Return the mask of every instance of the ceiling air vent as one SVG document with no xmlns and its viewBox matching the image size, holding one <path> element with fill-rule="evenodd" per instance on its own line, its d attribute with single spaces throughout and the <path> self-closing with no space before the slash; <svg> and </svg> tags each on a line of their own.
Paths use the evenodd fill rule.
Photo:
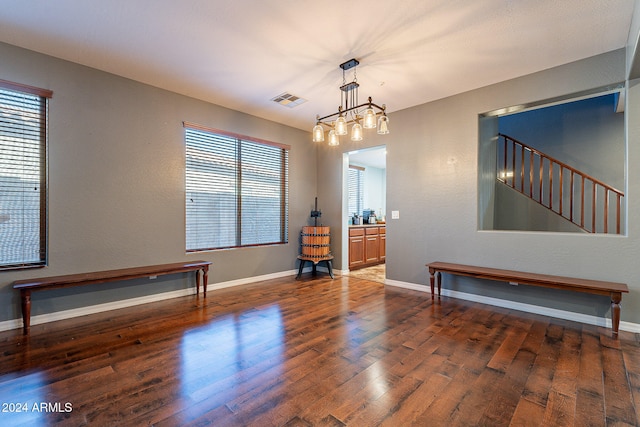
<svg viewBox="0 0 640 427">
<path fill-rule="evenodd" d="M 293 108 L 307 101 L 304 99 L 286 92 L 281 94 L 271 99 L 271 100 L 284 106 L 289 108 Z"/>
</svg>

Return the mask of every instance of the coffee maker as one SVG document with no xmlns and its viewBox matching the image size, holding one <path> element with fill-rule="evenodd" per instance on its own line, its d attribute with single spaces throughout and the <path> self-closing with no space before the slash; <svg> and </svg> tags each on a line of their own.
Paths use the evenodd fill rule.
<svg viewBox="0 0 640 427">
<path fill-rule="evenodd" d="M 375 211 L 370 209 L 366 209 L 364 210 L 363 211 L 363 223 L 366 224 L 375 224 L 376 222 L 376 218 Z"/>
</svg>

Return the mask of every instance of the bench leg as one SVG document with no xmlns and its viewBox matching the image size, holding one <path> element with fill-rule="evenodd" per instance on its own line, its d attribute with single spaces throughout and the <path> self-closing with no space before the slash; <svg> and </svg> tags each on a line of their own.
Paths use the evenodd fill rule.
<svg viewBox="0 0 640 427">
<path fill-rule="evenodd" d="M 200 285 L 202 281 L 202 284 L 204 297 L 206 297 L 207 286 L 208 280 L 208 266 L 206 266 L 202 268 L 195 271 L 196 279 L 196 295 L 199 295 Z"/>
<path fill-rule="evenodd" d="M 203 271 L 203 289 L 204 297 L 206 298 L 207 287 L 208 283 L 208 266 L 204 267 L 202 271 Z"/>
<path fill-rule="evenodd" d="M 622 296 L 621 293 L 612 293 L 611 297 L 612 327 L 613 333 L 616 337 L 618 335 L 620 319 L 620 310 L 621 312 L 620 304 Z"/>
<path fill-rule="evenodd" d="M 435 297 L 435 284 L 437 280 L 438 296 L 439 298 L 441 294 L 441 273 L 435 270 L 436 269 L 429 268 L 430 280 L 430 284 L 431 296 L 433 300 Z"/>
<path fill-rule="evenodd" d="M 30 322 L 31 300 L 31 292 L 28 290 L 21 290 L 21 301 L 23 321 L 23 335 L 28 335 L 30 330 Z"/>
<path fill-rule="evenodd" d="M 434 294 L 435 276 L 435 271 L 431 268 L 429 268 L 430 280 L 430 284 L 431 296 L 433 300 L 435 298 Z"/>
</svg>

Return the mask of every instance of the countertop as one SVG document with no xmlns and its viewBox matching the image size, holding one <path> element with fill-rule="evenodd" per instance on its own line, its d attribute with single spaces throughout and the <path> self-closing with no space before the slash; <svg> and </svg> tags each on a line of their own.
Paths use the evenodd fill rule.
<svg viewBox="0 0 640 427">
<path fill-rule="evenodd" d="M 382 226 L 386 226 L 386 223 L 379 223 L 375 224 L 371 224 L 355 225 L 349 225 L 349 228 L 362 228 L 373 227 Z"/>
</svg>

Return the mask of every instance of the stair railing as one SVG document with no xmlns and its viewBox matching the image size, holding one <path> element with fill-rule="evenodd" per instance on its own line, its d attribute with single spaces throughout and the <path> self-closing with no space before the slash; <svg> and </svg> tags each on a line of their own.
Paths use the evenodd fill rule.
<svg viewBox="0 0 640 427">
<path fill-rule="evenodd" d="M 581 171 L 507 135 L 498 134 L 498 157 L 497 164 L 499 169 L 498 180 L 573 223 L 585 231 L 592 233 L 600 232 L 609 233 L 611 221 L 617 235 L 621 233 L 621 212 L 624 193 Z"/>
</svg>

